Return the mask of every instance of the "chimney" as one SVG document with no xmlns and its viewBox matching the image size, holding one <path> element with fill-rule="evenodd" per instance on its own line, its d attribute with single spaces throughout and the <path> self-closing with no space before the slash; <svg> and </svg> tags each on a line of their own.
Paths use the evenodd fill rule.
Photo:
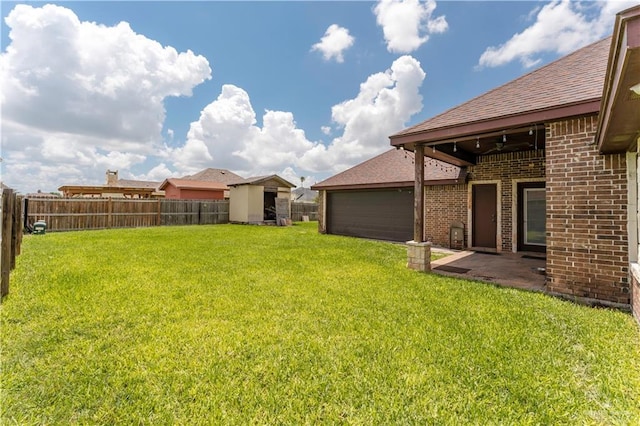
<svg viewBox="0 0 640 426">
<path fill-rule="evenodd" d="M 106 180 L 107 186 L 116 186 L 118 181 L 118 173 L 117 169 L 116 171 L 107 170 L 106 175 Z"/>
</svg>

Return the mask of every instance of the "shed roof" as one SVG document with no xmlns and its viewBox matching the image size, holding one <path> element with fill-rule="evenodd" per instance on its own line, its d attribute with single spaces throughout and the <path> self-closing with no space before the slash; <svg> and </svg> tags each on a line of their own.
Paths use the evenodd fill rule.
<svg viewBox="0 0 640 426">
<path fill-rule="evenodd" d="M 598 112 L 607 62 L 611 36 L 578 50 L 553 62 L 420 123 L 405 129 L 390 137 L 392 145 L 400 145 L 439 140 L 539 123 L 548 120 Z"/>
<path fill-rule="evenodd" d="M 409 187 L 414 185 L 414 153 L 406 150 L 391 149 L 383 153 L 314 185 L 310 188 L 318 190 L 339 189 Z M 466 172 L 462 168 L 431 158 L 425 157 L 425 182 L 432 185 L 437 184 L 448 184 L 465 182 Z"/>
<path fill-rule="evenodd" d="M 229 186 L 252 185 L 258 185 L 266 182 L 270 180 L 275 180 L 284 187 L 293 188 L 296 186 L 283 178 L 275 174 L 272 175 L 260 176 L 255 177 L 251 177 L 229 184 Z"/>
</svg>

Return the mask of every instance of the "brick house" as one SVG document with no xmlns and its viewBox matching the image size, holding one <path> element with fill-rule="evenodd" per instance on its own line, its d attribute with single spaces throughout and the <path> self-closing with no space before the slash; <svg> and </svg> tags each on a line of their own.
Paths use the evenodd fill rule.
<svg viewBox="0 0 640 426">
<path fill-rule="evenodd" d="M 414 152 L 392 149 L 311 186 L 319 192 L 318 220 L 319 232 L 333 234 L 404 242 L 412 238 L 413 230 Z M 425 185 L 450 185 L 466 181 L 464 169 L 428 157 L 425 161 Z"/>
<path fill-rule="evenodd" d="M 613 36 L 585 47 L 556 61 L 390 137 L 393 146 L 415 151 L 417 159 L 429 156 L 467 169 L 467 183 L 456 185 L 424 186 L 423 166 L 417 161 L 415 167 L 415 187 L 425 189 L 416 192 L 414 242 L 430 241 L 446 247 L 449 227 L 452 222 L 464 222 L 466 245 L 469 249 L 498 252 L 546 251 L 547 292 L 582 302 L 628 307 L 633 293 L 636 318 L 640 318 L 640 288 L 636 275 L 638 244 L 637 217 L 637 146 L 640 124 L 640 6 L 617 14 Z"/>
<path fill-rule="evenodd" d="M 158 188 L 164 191 L 166 199 L 187 199 L 210 200 L 225 200 L 225 192 L 229 192 L 229 188 L 226 184 L 218 182 L 203 181 L 180 178 L 167 178 Z"/>
</svg>

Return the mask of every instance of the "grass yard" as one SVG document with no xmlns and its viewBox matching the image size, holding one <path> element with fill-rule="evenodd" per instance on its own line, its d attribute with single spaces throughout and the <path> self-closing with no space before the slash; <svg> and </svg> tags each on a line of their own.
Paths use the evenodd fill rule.
<svg viewBox="0 0 640 426">
<path fill-rule="evenodd" d="M 11 293 L 1 306 L 1 424 L 337 424 L 637 424 L 640 417 L 640 331 L 629 313 L 583 307 L 542 295 L 406 270 L 406 249 L 400 245 L 317 234 L 315 222 L 285 228 L 227 225 L 111 230 L 26 236 L 11 281 Z"/>
</svg>

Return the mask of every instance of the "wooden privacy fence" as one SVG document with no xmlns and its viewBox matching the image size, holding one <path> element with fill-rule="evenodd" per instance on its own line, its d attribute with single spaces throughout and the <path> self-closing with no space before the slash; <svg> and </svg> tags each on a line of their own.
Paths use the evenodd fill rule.
<svg viewBox="0 0 640 426">
<path fill-rule="evenodd" d="M 291 220 L 295 222 L 296 221 L 303 221 L 302 216 L 308 216 L 310 221 L 314 221 L 318 220 L 318 203 L 298 203 L 292 202 L 291 207 Z"/>
<path fill-rule="evenodd" d="M 211 224 L 229 223 L 229 202 L 225 200 L 188 200 L 97 198 L 27 198 L 25 202 L 25 225 L 32 225 L 39 220 L 44 220 L 47 225 L 47 231 L 62 231 L 156 226 L 172 225 Z"/>
<path fill-rule="evenodd" d="M 9 285 L 10 271 L 14 269 L 16 256 L 20 253 L 20 246 L 22 238 L 21 211 L 22 202 L 22 197 L 18 197 L 12 189 L 6 188 L 2 188 L 1 212 L 2 220 L 0 239 L 0 297 L 3 297 L 9 293 Z"/>
</svg>

